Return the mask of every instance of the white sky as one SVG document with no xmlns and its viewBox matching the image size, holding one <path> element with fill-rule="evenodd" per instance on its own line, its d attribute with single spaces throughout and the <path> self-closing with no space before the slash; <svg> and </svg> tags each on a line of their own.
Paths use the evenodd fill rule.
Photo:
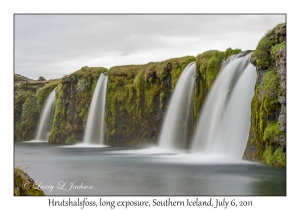
<svg viewBox="0 0 300 210">
<path fill-rule="evenodd" d="M 242 50 L 255 49 L 259 40 L 266 32 L 285 20 L 286 16 L 282 13 L 275 15 L 222 15 L 218 14 L 212 15 L 197 14 L 175 15 L 86 15 L 79 14 L 75 15 L 45 15 L 15 14 L 14 18 L 15 38 L 15 72 L 36 80 L 40 75 L 48 79 L 60 78 L 77 70 L 84 66 L 100 66 L 108 68 L 118 65 L 137 64 L 143 64 L 153 61 L 162 61 L 170 58 L 191 55 L 196 56 L 205 51 L 212 49 L 224 51 L 229 47 L 234 48 L 241 48 Z"/>
</svg>

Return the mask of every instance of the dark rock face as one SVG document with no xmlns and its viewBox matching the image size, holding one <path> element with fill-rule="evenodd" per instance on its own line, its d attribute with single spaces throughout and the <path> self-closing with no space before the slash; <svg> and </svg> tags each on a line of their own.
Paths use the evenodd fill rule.
<svg viewBox="0 0 300 210">
<path fill-rule="evenodd" d="M 100 67 L 83 67 L 82 69 L 77 71 L 72 74 L 63 77 L 57 87 L 56 92 L 55 108 L 53 120 L 53 124 L 49 138 L 49 142 L 53 143 L 64 144 L 71 144 L 77 142 L 81 142 L 83 139 L 90 103 L 92 99 L 93 92 L 99 77 L 101 73 L 107 72 L 107 69 Z"/>
</svg>

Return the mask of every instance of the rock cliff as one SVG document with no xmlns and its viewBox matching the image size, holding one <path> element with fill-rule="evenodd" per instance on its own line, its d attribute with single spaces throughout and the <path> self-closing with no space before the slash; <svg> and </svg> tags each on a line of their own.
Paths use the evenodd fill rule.
<svg viewBox="0 0 300 210">
<path fill-rule="evenodd" d="M 42 107 L 44 101 L 48 94 L 54 89 L 57 84 L 58 80 L 43 80 L 39 81 L 30 79 L 27 78 L 16 73 L 14 76 L 14 141 L 29 140 L 35 137 L 40 114 Z"/>
<path fill-rule="evenodd" d="M 55 108 L 53 122 L 48 142 L 62 144 L 70 144 L 83 141 L 83 137 L 90 104 L 93 92 L 100 74 L 104 72 L 108 73 L 108 80 L 106 114 L 107 130 L 105 143 L 114 146 L 140 146 L 146 144 L 157 144 L 159 134 L 171 94 L 181 73 L 190 62 L 196 61 L 196 79 L 194 95 L 194 99 L 191 108 L 188 133 L 182 135 L 190 137 L 195 126 L 199 113 L 201 105 L 220 69 L 222 61 L 231 55 L 241 51 L 229 48 L 224 52 L 213 50 L 208 51 L 201 54 L 196 57 L 190 56 L 179 58 L 174 58 L 160 62 L 152 62 L 142 65 L 132 65 L 112 67 L 109 71 L 101 67 L 84 67 L 77 71 L 60 79 L 48 81 L 41 77 L 37 81 L 26 78 L 20 75 L 15 74 L 15 140 L 29 140 L 34 138 L 42 109 L 44 103 L 49 93 L 56 87 Z M 182 147 L 188 147 L 189 140 L 180 142 Z"/>
<path fill-rule="evenodd" d="M 106 72 L 107 69 L 100 67 L 82 67 L 81 69 L 67 76 L 64 76 L 58 83 L 56 90 L 55 108 L 52 126 L 51 131 L 49 138 L 49 142 L 53 143 L 64 144 L 70 144 L 82 141 L 84 133 L 84 129 L 86 124 L 90 104 L 92 97 L 93 92 L 96 86 L 97 81 L 100 74 Z"/>
<path fill-rule="evenodd" d="M 14 168 L 14 196 L 44 196 L 44 192 L 37 186 L 32 178 L 26 173 L 22 170 L 18 168 Z"/>
<path fill-rule="evenodd" d="M 257 79 L 255 89 L 255 94 L 252 101 L 251 110 L 251 126 L 249 134 L 249 137 L 244 155 L 245 159 L 262 162 L 271 165 L 282 167 L 286 166 L 286 25 L 284 22 L 268 32 L 260 41 L 251 58 L 251 62 L 256 66 L 257 72 Z"/>
</svg>

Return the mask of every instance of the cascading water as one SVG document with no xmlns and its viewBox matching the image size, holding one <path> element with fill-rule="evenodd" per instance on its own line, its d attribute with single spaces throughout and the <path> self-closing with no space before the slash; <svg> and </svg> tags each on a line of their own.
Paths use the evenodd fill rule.
<svg viewBox="0 0 300 210">
<path fill-rule="evenodd" d="M 191 62 L 193 63 L 188 64 L 182 73 L 176 85 L 170 101 L 168 109 L 163 125 L 162 130 L 159 141 L 159 147 L 166 149 L 171 149 L 175 148 L 176 144 L 181 139 L 186 137 L 187 126 L 188 112 L 190 107 L 191 99 L 192 94 L 195 80 L 195 72 L 196 66 L 195 62 Z"/>
<path fill-rule="evenodd" d="M 52 124 L 53 116 L 54 112 L 55 96 L 55 88 L 48 96 L 44 105 L 42 112 L 42 116 L 38 127 L 38 131 L 36 136 L 36 140 L 48 141 L 48 139 L 50 132 Z"/>
<path fill-rule="evenodd" d="M 103 145 L 104 143 L 104 134 L 106 129 L 105 116 L 106 93 L 107 85 L 107 78 L 106 73 L 102 73 L 104 74 L 101 74 L 97 82 L 97 84 L 94 91 L 91 103 L 87 121 L 83 142 L 87 144 L 98 144 Z"/>
<path fill-rule="evenodd" d="M 247 141 L 250 127 L 251 105 L 251 101 L 254 94 L 254 90 L 256 75 L 255 67 L 250 62 L 250 54 L 240 58 L 240 54 L 233 56 L 223 63 L 221 70 L 213 85 L 207 97 L 204 105 L 201 111 L 197 128 L 192 141 L 191 150 L 196 152 L 200 152 L 208 154 L 217 154 L 224 155 L 235 158 L 241 158 L 243 154 Z"/>
</svg>

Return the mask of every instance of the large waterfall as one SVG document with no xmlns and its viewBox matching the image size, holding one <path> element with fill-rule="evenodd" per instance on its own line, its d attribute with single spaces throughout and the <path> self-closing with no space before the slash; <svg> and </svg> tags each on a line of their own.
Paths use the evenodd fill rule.
<svg viewBox="0 0 300 210">
<path fill-rule="evenodd" d="M 213 85 L 213 86 L 208 95 L 201 111 L 197 128 L 192 141 L 191 150 L 208 154 L 217 154 L 229 156 L 235 158 L 241 158 L 243 154 L 247 141 L 250 127 L 251 105 L 251 99 L 253 98 L 256 75 L 255 67 L 249 62 L 250 54 L 240 58 L 238 55 L 233 56 L 223 63 L 221 70 Z"/>
<path fill-rule="evenodd" d="M 175 148 L 179 141 L 179 140 L 183 140 L 186 138 L 188 118 L 188 112 L 190 107 L 191 99 L 192 94 L 195 80 L 195 72 L 196 66 L 195 62 L 191 62 L 193 63 L 188 64 L 182 73 L 176 85 L 170 101 L 167 113 L 165 117 L 160 137 L 159 142 L 159 148 L 170 149 Z"/>
<path fill-rule="evenodd" d="M 54 112 L 55 96 L 55 88 L 48 96 L 43 107 L 42 114 L 42 116 L 39 123 L 38 130 L 36 137 L 36 140 L 48 141 L 48 139 L 50 132 L 52 124 L 53 116 Z"/>
<path fill-rule="evenodd" d="M 101 74 L 97 82 L 97 84 L 94 91 L 91 103 L 87 121 L 83 142 L 87 144 L 98 144 L 103 145 L 104 143 L 104 134 L 106 130 L 105 113 L 106 96 L 107 82 L 107 78 L 106 73 L 102 73 L 104 74 Z"/>
</svg>

